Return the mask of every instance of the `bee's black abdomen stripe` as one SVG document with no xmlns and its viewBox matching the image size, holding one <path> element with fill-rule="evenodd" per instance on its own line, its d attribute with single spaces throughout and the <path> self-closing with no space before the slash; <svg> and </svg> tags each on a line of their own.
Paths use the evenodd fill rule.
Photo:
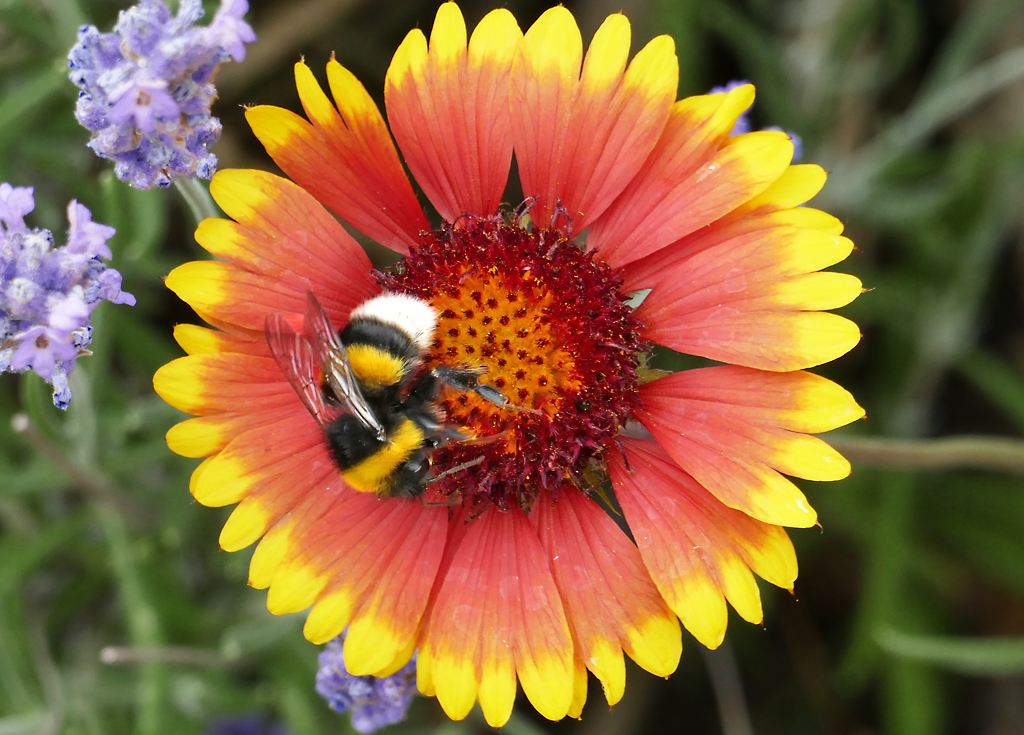
<svg viewBox="0 0 1024 735">
<path fill-rule="evenodd" d="M 392 356 L 414 363 L 420 356 L 420 352 L 417 346 L 410 337 L 394 326 L 372 319 L 363 318 L 350 322 L 342 331 L 340 335 L 342 344 L 346 347 L 358 344 L 366 345 L 387 351 Z"/>
<path fill-rule="evenodd" d="M 382 445 L 374 433 L 361 424 L 353 414 L 344 414 L 326 427 L 326 434 L 329 446 L 336 463 L 340 469 L 345 470 L 354 466 L 367 459 L 379 450 Z"/>
<path fill-rule="evenodd" d="M 388 491 L 390 496 L 408 499 L 421 495 L 424 488 L 424 477 L 429 469 L 429 464 L 426 459 L 424 452 L 424 457 L 404 464 L 397 469 L 392 477 Z"/>
</svg>

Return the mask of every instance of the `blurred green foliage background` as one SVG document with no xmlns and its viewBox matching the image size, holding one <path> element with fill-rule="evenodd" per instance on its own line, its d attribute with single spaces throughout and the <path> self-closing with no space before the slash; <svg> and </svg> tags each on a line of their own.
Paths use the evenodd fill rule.
<svg viewBox="0 0 1024 735">
<path fill-rule="evenodd" d="M 513 735 L 663 733 L 1007 734 L 1024 732 L 1024 455 L 1017 439 L 1024 430 L 1024 0 L 566 0 L 588 38 L 607 14 L 623 9 L 634 23 L 634 51 L 659 32 L 674 35 L 681 62 L 680 94 L 700 93 L 735 78 L 756 83 L 755 127 L 778 125 L 803 137 L 806 161 L 822 163 L 833 175 L 814 205 L 840 215 L 859 249 L 844 266 L 874 290 L 843 311 L 861 324 L 865 339 L 850 355 L 818 371 L 851 388 L 870 416 L 835 440 L 856 459 L 854 476 L 838 484 L 803 483 L 824 528 L 792 532 L 802 566 L 794 597 L 763 584 L 766 618 L 763 629 L 733 619 L 725 647 L 709 654 L 687 635 L 680 671 L 665 682 L 632 668 L 624 701 L 610 711 L 594 681 L 582 722 L 547 723 L 536 718 L 524 701 L 505 731 Z M 301 616 L 272 617 L 265 609 L 265 593 L 245 586 L 249 552 L 219 553 L 216 535 L 228 511 L 199 508 L 186 490 L 194 462 L 169 452 L 163 434 L 181 416 L 152 393 L 151 374 L 180 353 L 170 336 L 174 323 L 197 320 L 159 281 L 175 264 L 204 256 L 190 235 L 196 223 L 175 190 L 132 191 L 85 147 L 89 135 L 72 117 L 76 89 L 67 79 L 66 54 L 83 22 L 109 31 L 124 3 L 107 0 L 0 0 L 0 181 L 36 188 L 32 224 L 63 233 L 65 203 L 76 197 L 119 232 L 110 245 L 137 307 L 98 307 L 93 356 L 79 360 L 71 408 L 65 415 L 50 406 L 49 388 L 34 376 L 0 375 L 0 734 L 192 735 L 223 714 L 258 712 L 297 735 L 351 732 L 346 718 L 332 714 L 312 690 L 318 649 L 301 638 Z M 318 73 L 333 50 L 380 101 L 389 57 L 409 28 L 431 26 L 435 0 L 253 0 L 249 18 L 259 37 L 244 63 L 226 65 L 218 76 L 221 167 L 274 168 L 241 117 L 243 103 L 269 103 L 299 109 L 290 66 L 302 53 Z M 937 470 L 951 455 L 930 439 L 967 434 L 1010 437 L 1002 445 L 984 437 L 971 445 L 981 466 L 997 447 L 1003 469 Z M 432 700 L 419 700 L 398 732 L 464 735 L 487 730 L 479 718 L 449 724 Z M 536 0 L 508 0 L 523 29 L 547 7 Z M 467 0 L 461 4 L 471 27 L 493 4 Z M 16 433 L 12 417 L 30 415 L 33 432 Z"/>
</svg>

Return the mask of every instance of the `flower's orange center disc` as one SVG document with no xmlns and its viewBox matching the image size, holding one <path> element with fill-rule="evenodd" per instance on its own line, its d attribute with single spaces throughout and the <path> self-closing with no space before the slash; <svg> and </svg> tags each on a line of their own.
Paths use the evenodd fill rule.
<svg viewBox="0 0 1024 735">
<path fill-rule="evenodd" d="M 567 482 L 579 484 L 587 465 L 606 451 L 621 427 L 639 406 L 636 372 L 637 355 L 643 348 L 635 319 L 619 290 L 620 278 L 556 230 L 530 230 L 497 218 L 465 221 L 434 231 L 394 271 L 380 278 L 387 289 L 409 293 L 430 301 L 441 315 L 427 364 L 485 369 L 480 381 L 502 391 L 509 404 L 502 408 L 473 394 L 444 389 L 441 404 L 450 422 L 475 439 L 439 448 L 431 459 L 439 472 L 470 461 L 478 464 L 444 478 L 440 492 L 482 509 L 488 501 L 504 509 L 515 503 L 526 508 L 545 487 L 553 491 Z"/>
<path fill-rule="evenodd" d="M 461 295 L 468 292 L 471 305 L 445 292 L 434 295 L 432 302 L 440 311 L 439 325 L 428 361 L 432 363 L 480 365 L 488 370 L 481 380 L 503 392 L 512 406 L 535 409 L 552 418 L 557 416 L 566 397 L 578 393 L 579 377 L 574 369 L 574 358 L 549 316 L 556 298 L 527 272 L 524 278 L 509 284 L 494 267 L 465 276 L 458 291 Z M 450 418 L 457 423 L 490 434 L 506 429 L 514 413 L 497 407 L 473 394 L 462 393 L 454 396 L 449 394 L 446 406 Z"/>
</svg>

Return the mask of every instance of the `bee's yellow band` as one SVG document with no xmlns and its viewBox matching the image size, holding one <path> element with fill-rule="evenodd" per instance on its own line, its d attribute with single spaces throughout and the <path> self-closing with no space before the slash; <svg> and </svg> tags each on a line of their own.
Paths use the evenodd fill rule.
<svg viewBox="0 0 1024 735">
<path fill-rule="evenodd" d="M 361 492 L 375 491 L 383 495 L 387 495 L 395 472 L 423 444 L 425 437 L 423 431 L 410 420 L 406 419 L 388 437 L 388 443 L 377 452 L 342 473 L 344 479 L 348 485 Z"/>
<path fill-rule="evenodd" d="M 395 385 L 405 377 L 409 367 L 408 363 L 404 360 L 379 347 L 365 344 L 354 344 L 345 348 L 355 377 L 367 388 L 371 390 L 377 388 Z"/>
</svg>

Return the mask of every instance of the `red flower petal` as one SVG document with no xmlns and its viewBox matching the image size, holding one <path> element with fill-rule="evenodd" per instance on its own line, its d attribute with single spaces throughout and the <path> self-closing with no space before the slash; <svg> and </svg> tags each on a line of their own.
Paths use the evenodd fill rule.
<svg viewBox="0 0 1024 735">
<path fill-rule="evenodd" d="M 161 367 L 154 377 L 154 386 L 159 395 L 170 404 L 188 413 L 205 415 L 235 412 L 245 406 L 258 406 L 262 409 L 294 407 L 299 408 L 301 404 L 293 388 L 284 379 L 273 358 L 227 353 L 202 353 L 177 359 Z"/>
<path fill-rule="evenodd" d="M 595 35 L 581 69 L 582 37 L 570 12 L 560 6 L 546 11 L 526 34 L 513 63 L 511 80 L 512 132 L 524 195 L 540 197 L 530 216 L 542 226 L 548 226 L 560 201 L 572 220 L 574 230 L 580 231 L 601 214 L 636 174 L 661 135 L 677 92 L 678 64 L 670 36 L 657 37 L 638 53 L 626 70 L 631 35 L 628 21 L 620 14 L 609 16 Z"/>
<path fill-rule="evenodd" d="M 865 415 L 847 391 L 825 379 L 806 373 L 776 374 L 733 366 L 684 371 L 641 386 L 644 411 L 638 417 L 679 465 L 727 505 L 772 524 L 805 527 L 815 524 L 816 515 L 802 494 L 782 473 L 814 480 L 837 480 L 849 475 L 850 464 L 824 441 L 791 429 L 831 430 Z"/>
<path fill-rule="evenodd" d="M 261 538 L 283 517 L 312 495 L 318 494 L 335 480 L 338 473 L 324 445 L 305 447 L 297 461 L 305 464 L 307 470 L 277 474 L 258 479 L 247 486 L 245 496 L 234 509 L 222 529 L 219 539 L 220 547 L 227 551 L 236 551 L 247 547 Z M 205 461 L 193 475 L 193 480 L 189 486 L 194 489 L 198 484 L 207 465 Z"/>
<path fill-rule="evenodd" d="M 637 176 L 608 210 L 593 224 L 588 239 L 588 247 L 598 250 L 601 257 L 614 266 L 621 266 L 657 251 L 706 226 L 756 196 L 782 175 L 792 158 L 792 144 L 783 132 L 760 132 L 728 137 L 736 118 L 753 102 L 753 87 L 746 85 L 727 94 L 687 98 L 675 104 L 660 139 Z"/>
<path fill-rule="evenodd" d="M 233 353 L 269 357 L 269 348 L 262 334 L 247 337 L 243 337 L 191 324 L 179 324 L 174 327 L 173 334 L 175 339 L 185 352 L 189 355 L 218 352 Z"/>
<path fill-rule="evenodd" d="M 325 307 L 334 310 L 336 316 L 344 316 L 367 297 L 371 287 L 370 262 L 363 249 L 321 205 L 300 187 L 287 180 L 262 171 L 226 170 L 217 173 L 211 183 L 211 193 L 225 213 L 235 221 L 213 218 L 205 219 L 196 230 L 196 241 L 213 254 L 243 269 L 266 276 L 287 290 L 305 287 L 318 293 Z"/>
<path fill-rule="evenodd" d="M 637 549 L 601 508 L 574 488 L 562 488 L 556 503 L 548 496 L 543 496 L 535 503 L 530 519 L 547 551 L 578 650 L 577 655 L 602 683 L 608 703 L 613 706 L 620 700 L 625 688 L 625 668 L 623 650 L 643 668 L 658 676 L 669 676 L 676 668 L 682 651 L 678 623 L 653 584 Z"/>
<path fill-rule="evenodd" d="M 352 238 L 310 195 L 291 182 L 261 171 L 230 170 L 217 173 L 210 188 L 221 207 L 238 222 L 212 218 L 202 221 L 195 239 L 212 253 L 231 262 L 199 261 L 178 266 L 167 278 L 167 285 L 202 315 L 255 332 L 263 331 L 266 314 L 272 312 L 303 313 L 307 291 L 315 291 L 334 322 L 342 324 L 351 310 L 374 291 L 368 257 Z"/>
<path fill-rule="evenodd" d="M 840 316 L 815 312 L 845 305 L 862 293 L 861 281 L 847 274 L 814 272 L 844 259 L 852 250 L 852 243 L 835 232 L 842 228 L 834 218 L 812 209 L 779 208 L 817 192 L 825 173 L 815 166 L 794 167 L 763 194 L 743 216 L 733 213 L 710 226 L 626 267 L 626 290 L 652 288 L 637 314 L 648 326 L 645 338 L 687 353 L 768 370 L 785 371 L 815 366 L 846 353 L 861 337 L 856 325 Z"/>
<path fill-rule="evenodd" d="M 385 96 L 390 125 L 413 175 L 443 218 L 451 222 L 463 214 L 494 215 L 506 186 L 512 153 L 512 140 L 509 125 L 508 79 L 513 56 L 522 34 L 512 14 L 503 9 L 492 11 L 479 23 L 467 47 L 465 22 L 456 4 L 448 2 L 439 7 L 428 46 L 421 30 L 412 30 L 394 55 L 385 81 Z"/>
<path fill-rule="evenodd" d="M 279 476 L 294 477 L 304 473 L 315 474 L 332 461 L 324 448 L 324 433 L 306 411 L 302 410 L 275 423 L 245 432 L 233 439 L 224 449 L 201 465 L 202 471 L 194 474 L 190 489 L 198 502 L 211 507 L 219 507 L 236 503 L 251 493 L 259 483 Z"/>
<path fill-rule="evenodd" d="M 574 687 L 573 645 L 563 608 L 545 553 L 525 514 L 516 507 L 503 513 L 490 508 L 467 526 L 462 513 L 451 521 L 453 525 L 418 657 L 418 673 L 421 691 L 435 694 L 447 714 L 454 719 L 463 719 L 478 699 L 488 724 L 497 727 L 505 724 L 511 712 L 518 677 L 525 693 L 538 712 L 552 721 L 565 717 L 572 703 Z"/>
<path fill-rule="evenodd" d="M 209 456 L 223 449 L 229 442 L 240 434 L 255 428 L 272 424 L 296 414 L 295 407 L 290 404 L 286 406 L 261 410 L 244 411 L 194 418 L 178 423 L 167 432 L 167 442 L 172 451 L 183 456 L 196 458 Z"/>
<path fill-rule="evenodd" d="M 613 452 L 608 463 L 615 492 L 645 564 L 661 594 L 686 627 L 702 644 L 715 649 L 723 640 L 727 624 L 726 598 L 744 619 L 758 624 L 762 619 L 760 596 L 752 571 L 776 586 L 791 589 L 797 575 L 796 557 L 791 542 L 782 528 L 764 523 L 724 505 L 687 474 L 678 468 L 654 441 L 622 439 L 632 470 L 625 468 L 622 458 Z"/>
<path fill-rule="evenodd" d="M 252 562 L 251 584 L 269 587 L 268 608 L 276 614 L 296 612 L 314 604 L 303 630 L 308 640 L 322 644 L 350 625 L 345 647 L 346 668 L 355 675 L 373 675 L 407 661 L 442 557 L 447 525 L 447 509 L 355 492 L 338 480 L 322 486 L 320 493 L 280 521 L 258 546 Z"/>
<path fill-rule="evenodd" d="M 418 241 L 418 234 L 429 227 L 406 175 L 377 106 L 359 81 L 346 69 L 332 59 L 327 66 L 328 81 L 337 109 L 329 101 L 307 66 L 300 62 L 294 68 L 300 98 L 310 122 L 284 109 L 268 106 L 258 106 L 246 109 L 247 121 L 272 158 L 291 178 L 351 225 L 373 239 L 399 252 L 405 252 Z"/>
<path fill-rule="evenodd" d="M 788 267 L 787 271 L 807 273 L 833 265 L 845 259 L 854 248 L 847 238 L 839 238 L 844 229 L 842 223 L 834 217 L 818 210 L 800 206 L 818 194 L 825 182 L 826 173 L 818 165 L 791 165 L 779 179 L 758 196 L 710 225 L 646 257 L 631 262 L 625 266 L 623 290 L 627 292 L 653 287 L 667 280 L 667 273 L 678 263 L 730 240 L 741 238 L 762 238 L 768 240 L 776 237 L 817 234 L 816 241 L 792 251 L 782 250 L 780 254 Z M 821 238 L 822 234 L 833 236 L 828 240 Z"/>
</svg>

